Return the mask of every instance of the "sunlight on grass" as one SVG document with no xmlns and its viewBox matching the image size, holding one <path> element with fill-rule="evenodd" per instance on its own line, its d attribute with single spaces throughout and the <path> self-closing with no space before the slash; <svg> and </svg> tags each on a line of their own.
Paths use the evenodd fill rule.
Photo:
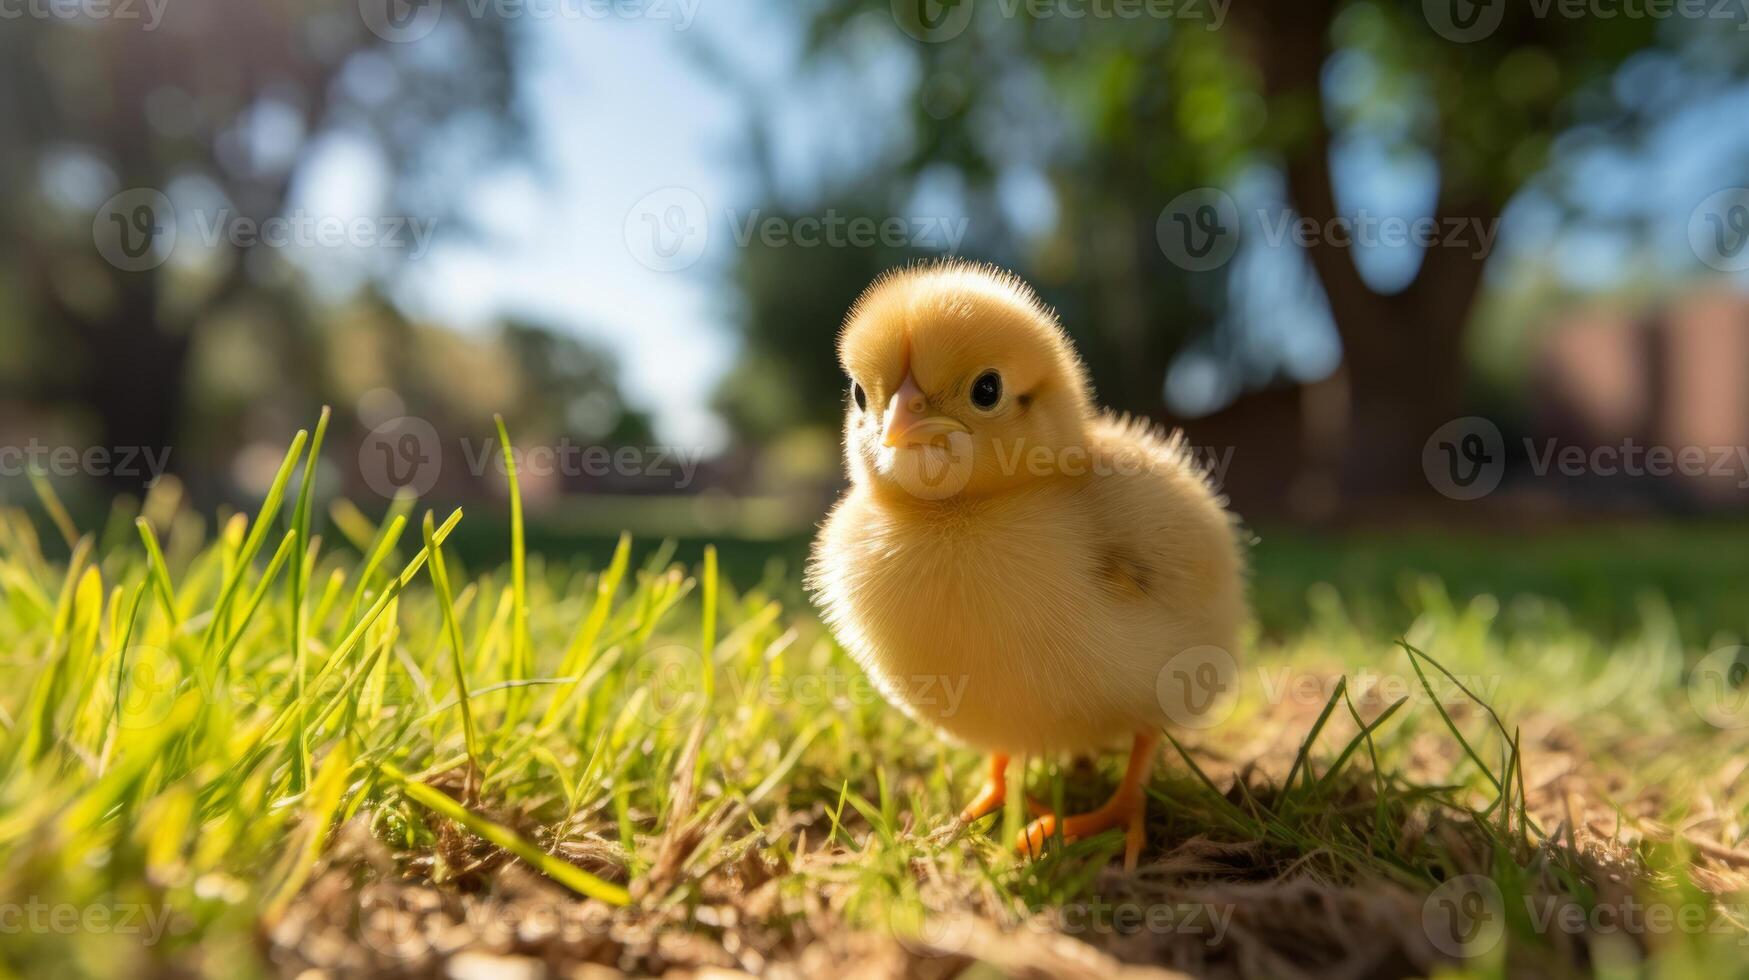
<svg viewBox="0 0 1749 980">
<path fill-rule="evenodd" d="M 69 545 L 65 563 L 48 559 L 24 510 L 0 510 L 0 628 L 9 680 L 0 696 L 0 902 L 106 910 L 111 928 L 23 929 L 5 937 L 0 965 L 24 975 L 51 968 L 89 976 L 174 963 L 225 976 L 259 960 L 259 940 L 325 913 L 307 896 L 332 872 L 350 895 L 369 880 L 492 899 L 513 866 L 605 917 L 643 917 L 723 939 L 724 906 L 769 881 L 771 904 L 737 914 L 798 949 L 826 926 L 900 936 L 909 955 L 975 952 L 976 932 L 941 932 L 961 915 L 1010 931 L 1043 921 L 1063 932 L 1062 907 L 1160 890 L 1244 910 L 1255 886 L 1283 883 L 1397 903 L 1419 916 L 1423 897 L 1469 874 L 1492 881 L 1508 911 L 1550 895 L 1591 908 L 1628 887 L 1644 898 L 1728 909 L 1743 830 L 1742 737 L 1708 727 L 1685 706 L 1686 651 L 1669 610 L 1648 599 L 1639 633 L 1609 644 L 1573 629 L 1546 603 L 1503 609 L 1489 597 L 1454 606 L 1435 581 L 1419 582 L 1415 622 L 1400 646 L 1353 626 L 1335 590 L 1314 588 L 1305 630 L 1258 644 L 1221 726 L 1178 733 L 1150 791 L 1152 856 L 1179 870 L 1124 880 L 1110 865 L 1122 842 L 1108 834 L 1024 863 L 1002 846 L 1019 823 L 1019 780 L 1007 814 L 964 829 L 951 820 L 982 764 L 891 710 L 807 613 L 725 580 L 710 548 L 697 571 L 676 565 L 667 546 L 634 568 L 629 537 L 595 570 L 527 554 L 513 469 L 507 568 L 467 569 L 443 544 L 458 524 L 397 499 L 376 522 L 344 499 L 326 508 L 340 540 L 323 539 L 313 483 L 326 417 L 296 436 L 257 515 L 221 514 L 210 532 L 165 483 L 142 505 L 136 533 L 77 529 L 46 481 L 36 481 L 44 518 Z M 1471 968 L 1592 964 L 1653 951 L 1676 973 L 1736 960 L 1743 929 L 1635 938 L 1628 948 L 1506 915 L 1507 943 L 1480 953 Z M 1078 766 L 1062 759 L 1016 760 L 1033 795 L 1061 808 L 1098 801 L 1116 772 L 1117 757 Z M 350 825 L 392 854 L 392 871 L 351 855 Z M 372 949 L 368 916 L 342 912 L 343 932 Z M 153 936 L 113 927 L 124 909 L 159 925 Z M 1560 766 L 1599 773 L 1565 789 Z"/>
</svg>

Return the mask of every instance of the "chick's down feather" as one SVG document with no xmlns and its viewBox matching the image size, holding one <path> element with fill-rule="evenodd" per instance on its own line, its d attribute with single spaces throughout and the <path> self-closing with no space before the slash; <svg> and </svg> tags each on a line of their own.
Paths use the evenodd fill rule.
<svg viewBox="0 0 1749 980">
<path fill-rule="evenodd" d="M 853 382 L 845 429 L 850 488 L 828 516 L 814 545 L 809 585 L 835 635 L 894 705 L 954 738 L 997 754 L 1102 748 L 1140 731 L 1200 725 L 1235 677 L 1239 631 L 1247 615 L 1239 528 L 1181 438 L 1095 409 L 1080 362 L 1054 317 L 1018 279 L 986 267 L 954 263 L 913 268 L 881 279 L 856 303 L 841 338 L 841 359 Z"/>
</svg>

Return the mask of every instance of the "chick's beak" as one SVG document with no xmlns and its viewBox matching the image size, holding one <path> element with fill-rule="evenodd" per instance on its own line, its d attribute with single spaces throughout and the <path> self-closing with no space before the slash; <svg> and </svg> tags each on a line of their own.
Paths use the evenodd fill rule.
<svg viewBox="0 0 1749 980">
<path fill-rule="evenodd" d="M 930 414 L 926 398 L 912 375 L 908 372 L 901 386 L 894 394 L 887 408 L 883 442 L 886 448 L 921 444 L 940 434 L 969 431 L 965 425 L 950 417 Z"/>
</svg>

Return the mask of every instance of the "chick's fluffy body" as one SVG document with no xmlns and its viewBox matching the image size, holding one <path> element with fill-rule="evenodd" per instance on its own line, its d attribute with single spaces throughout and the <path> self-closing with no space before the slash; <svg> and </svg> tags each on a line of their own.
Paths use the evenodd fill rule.
<svg viewBox="0 0 1749 980">
<path fill-rule="evenodd" d="M 849 405 L 845 442 L 852 487 L 828 516 L 815 545 L 809 583 L 838 639 L 892 701 L 913 716 L 973 746 L 1000 753 L 1093 749 L 1144 731 L 1195 720 L 1195 695 L 1176 683 L 1171 663 L 1212 664 L 1214 688 L 1231 684 L 1244 608 L 1241 548 L 1236 524 L 1179 439 L 1094 409 L 1082 366 L 1052 315 L 1017 278 L 983 267 L 951 263 L 897 272 L 871 286 L 849 316 L 839 347 L 847 372 L 865 391 L 867 409 Z M 909 372 L 936 413 L 962 421 L 971 432 L 961 445 L 954 493 L 920 492 L 910 477 L 931 446 L 890 448 L 880 443 L 883 409 Z M 1005 391 L 994 411 L 978 411 L 965 398 L 974 376 L 999 370 Z"/>
</svg>

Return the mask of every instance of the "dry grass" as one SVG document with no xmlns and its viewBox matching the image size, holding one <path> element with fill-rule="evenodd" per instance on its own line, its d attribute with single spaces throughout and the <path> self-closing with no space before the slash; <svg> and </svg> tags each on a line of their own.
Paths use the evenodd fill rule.
<svg viewBox="0 0 1749 980">
<path fill-rule="evenodd" d="M 930 860 L 912 862 L 925 920 L 871 922 L 846 910 L 858 898 L 860 854 L 845 847 L 816 848 L 776 863 L 755 846 L 689 880 L 665 882 L 668 901 L 648 891 L 627 909 L 579 900 L 477 841 L 446 860 L 458 873 L 445 886 L 433 885 L 434 854 L 389 851 L 361 819 L 344 828 L 296 913 L 265 938 L 272 962 L 288 976 L 308 970 L 441 977 L 454 959 L 518 976 L 577 976 L 588 967 L 645 974 L 721 970 L 787 976 L 955 976 L 978 963 L 1015 976 L 1379 977 L 1423 975 L 1459 962 L 1430 940 L 1426 890 L 1385 875 L 1357 874 L 1340 855 L 1237 834 L 1217 820 L 1198 820 L 1219 805 L 1200 783 L 1181 774 L 1158 779 L 1152 838 L 1157 846 L 1133 875 L 1099 860 L 1080 896 L 1059 904 L 1026 909 L 985 878 L 945 874 Z M 1741 836 L 1741 817 L 1703 805 L 1677 830 L 1658 820 L 1670 803 L 1656 788 L 1624 797 L 1625 774 L 1668 758 L 1682 746 L 1639 736 L 1595 747 L 1607 765 L 1584 755 L 1568 725 L 1552 715 L 1525 718 L 1525 814 L 1548 834 L 1516 840 L 1531 907 L 1631 908 L 1635 901 L 1708 908 L 1707 942 L 1742 949 L 1749 941 L 1737 904 L 1749 891 L 1749 852 L 1721 842 Z M 1231 808 L 1267 814 L 1283 809 L 1281 782 L 1299 752 L 1283 735 L 1315 723 L 1317 710 L 1285 701 L 1252 722 L 1255 742 L 1274 746 L 1236 759 L 1217 735 L 1191 754 Z M 1661 952 L 1678 973 L 1684 935 L 1591 922 L 1576 934 L 1545 928 L 1486 968 L 1514 975 L 1583 975 L 1596 970 L 1599 955 L 1640 962 Z M 1427 801 L 1392 811 L 1402 853 L 1433 849 L 1448 861 L 1446 875 L 1492 875 L 1500 839 L 1478 827 L 1463 809 Z M 1369 834 L 1380 800 L 1372 773 L 1356 773 L 1320 803 L 1345 837 Z M 1460 742 L 1431 732 L 1410 742 L 1400 779 L 1429 787 L 1463 761 Z M 586 867 L 607 871 L 617 864 L 607 819 L 575 826 L 552 848 Z M 831 809 L 822 801 L 806 812 L 777 811 L 764 842 L 831 835 Z M 1091 804 L 1109 789 L 1110 779 L 1085 764 L 1065 777 L 1068 800 Z M 908 829 L 923 850 L 959 841 L 959 827 Z M 1742 755 L 1714 775 L 1714 786 L 1735 787 L 1744 765 Z M 838 832 L 866 838 L 873 828 L 852 816 Z"/>
</svg>

